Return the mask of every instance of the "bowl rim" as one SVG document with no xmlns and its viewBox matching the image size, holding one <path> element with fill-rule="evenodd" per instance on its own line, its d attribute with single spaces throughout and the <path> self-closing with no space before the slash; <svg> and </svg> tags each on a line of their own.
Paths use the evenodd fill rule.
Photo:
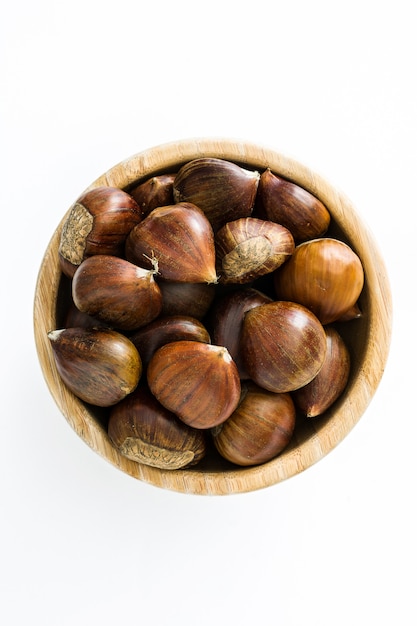
<svg viewBox="0 0 417 626">
<path fill-rule="evenodd" d="M 139 181 L 169 170 L 178 169 L 179 165 L 200 157 L 213 157 L 233 161 L 260 171 L 268 169 L 300 185 L 321 199 L 337 223 L 351 239 L 364 267 L 366 282 L 373 296 L 368 298 L 366 350 L 360 369 L 343 401 L 330 409 L 330 417 L 323 428 L 313 430 L 311 436 L 298 445 L 290 446 L 272 461 L 258 466 L 220 471 L 206 471 L 197 469 L 163 470 L 133 462 L 121 456 L 111 443 L 104 428 L 97 424 L 85 405 L 66 388 L 58 374 L 47 334 L 56 324 L 56 310 L 55 303 L 61 279 L 58 255 L 58 248 L 62 228 L 70 209 L 66 213 L 55 230 L 44 254 L 36 282 L 33 313 L 34 335 L 39 362 L 48 388 L 56 404 L 72 428 L 87 445 L 105 459 L 130 476 L 158 487 L 183 493 L 199 495 L 227 495 L 253 491 L 274 485 L 300 473 L 324 457 L 341 442 L 361 418 L 372 398 L 382 378 L 389 352 L 392 328 L 392 299 L 386 267 L 374 237 L 345 194 L 338 190 L 319 174 L 294 159 L 265 146 L 242 140 L 219 138 L 193 138 L 161 144 L 139 152 L 115 165 L 89 185 L 85 191 L 102 185 L 127 188 Z"/>
</svg>

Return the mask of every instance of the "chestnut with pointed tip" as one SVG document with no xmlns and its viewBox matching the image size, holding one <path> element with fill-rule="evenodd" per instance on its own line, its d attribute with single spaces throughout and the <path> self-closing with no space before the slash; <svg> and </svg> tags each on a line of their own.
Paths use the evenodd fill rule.
<svg viewBox="0 0 417 626">
<path fill-rule="evenodd" d="M 309 384 L 293 392 L 293 399 L 297 407 L 308 417 L 316 417 L 323 414 L 340 396 L 343 392 L 347 384 L 350 370 L 350 355 L 347 346 L 339 333 L 331 326 L 326 326 L 325 329 L 327 344 L 326 355 L 323 365 L 318 373 Z"/>
<path fill-rule="evenodd" d="M 153 209 L 174 204 L 173 191 L 173 184 L 176 174 L 173 173 L 169 174 L 163 174 L 155 176 L 137 185 L 130 190 L 130 194 L 140 207 L 144 216 L 148 215 Z"/>
<path fill-rule="evenodd" d="M 72 291 L 73 301 L 79 310 L 102 321 L 106 322 L 111 326 L 124 331 L 133 330 L 144 326 L 153 320 L 160 314 L 162 307 L 162 295 L 158 286 L 154 279 L 154 270 L 148 270 L 137 266 L 122 258 L 106 255 L 95 255 L 84 260 L 77 269 L 74 275 L 72 283 Z"/>
<path fill-rule="evenodd" d="M 243 217 L 247 217 L 251 215 L 254 205 L 260 176 L 259 172 L 246 169 L 230 161 L 216 158 L 204 157 L 192 160 L 181 167 L 174 181 L 174 198 L 176 202 L 190 202 L 195 204 L 204 211 L 215 232 L 227 222 Z"/>
<path fill-rule="evenodd" d="M 256 213 L 262 218 L 282 225 L 289 229 L 297 243 L 324 235 L 328 229 L 331 219 L 330 213 L 323 203 L 311 193 L 298 185 L 275 174 L 269 168 L 261 174 L 256 203 Z"/>
<path fill-rule="evenodd" d="M 172 413 L 166 409 L 158 402 L 145 385 L 140 384 L 137 389 L 111 409 L 108 425 L 108 433 L 112 442 L 122 455 L 134 461 L 153 467 L 166 470 L 174 470 L 195 465 L 206 455 L 206 437 L 203 431 L 191 428 L 182 422 Z"/>
<path fill-rule="evenodd" d="M 175 414 L 185 423 L 195 428 L 206 429 L 219 424 L 227 419 L 237 406 L 240 396 L 240 381 L 236 365 L 225 347 L 193 341 L 179 341 L 166 344 L 155 352 L 148 366 L 147 379 L 150 390 L 160 403 Z"/>
<path fill-rule="evenodd" d="M 101 407 L 106 407 L 114 405 L 135 389 L 142 374 L 142 366 L 140 357 L 137 350 L 131 341 L 124 335 L 111 329 L 88 328 L 70 328 L 50 331 L 48 334 L 58 372 L 66 385 L 78 398 L 90 404 Z"/>
<path fill-rule="evenodd" d="M 125 251 L 126 258 L 133 263 L 150 268 L 155 267 L 162 279 L 181 282 L 216 283 L 214 236 L 211 226 L 203 212 L 196 205 L 184 202 L 173 205 L 156 208 L 136 226 L 132 230 L 127 237 Z"/>
<path fill-rule="evenodd" d="M 358 319 L 362 317 L 362 311 L 360 307 L 358 302 L 356 302 L 351 308 L 339 317 L 337 321 L 339 322 L 343 322 L 350 321 L 356 319 Z"/>
</svg>

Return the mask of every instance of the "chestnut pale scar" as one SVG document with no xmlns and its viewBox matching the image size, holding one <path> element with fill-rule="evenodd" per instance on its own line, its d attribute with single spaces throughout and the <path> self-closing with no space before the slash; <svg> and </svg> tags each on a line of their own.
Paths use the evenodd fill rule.
<svg viewBox="0 0 417 626">
<path fill-rule="evenodd" d="M 65 259 L 74 265 L 78 265 L 83 261 L 87 238 L 93 227 L 93 217 L 89 211 L 82 205 L 76 202 L 72 207 L 68 217 L 63 227 L 60 243 L 59 252 Z"/>
<path fill-rule="evenodd" d="M 194 454 L 191 450 L 177 451 L 170 451 L 151 444 L 149 444 L 136 437 L 127 437 L 121 445 L 119 449 L 121 454 L 134 461 L 162 469 L 167 469 L 172 470 L 179 469 L 186 466 L 192 462 L 194 458 Z"/>
<path fill-rule="evenodd" d="M 232 251 L 225 255 L 222 262 L 222 266 L 229 279 L 238 277 L 256 269 L 264 264 L 270 256 L 272 247 L 270 242 L 264 236 L 257 236 L 244 241 L 236 246 Z"/>
</svg>

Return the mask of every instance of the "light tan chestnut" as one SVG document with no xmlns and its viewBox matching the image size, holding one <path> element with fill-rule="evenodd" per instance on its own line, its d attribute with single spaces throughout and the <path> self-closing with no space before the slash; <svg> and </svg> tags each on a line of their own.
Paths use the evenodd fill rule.
<svg viewBox="0 0 417 626">
<path fill-rule="evenodd" d="M 78 198 L 71 208 L 63 226 L 59 247 L 59 257 L 62 271 L 68 276 L 72 277 L 76 269 L 84 259 L 92 255 L 101 254 L 123 256 L 126 237 L 132 228 L 142 220 L 142 213 L 137 203 L 129 194 L 118 188 L 102 186 L 88 191 Z"/>
<path fill-rule="evenodd" d="M 296 412 L 290 393 L 273 393 L 261 388 L 252 382 L 248 381 L 242 384 L 242 394 L 240 403 L 231 416 L 220 425 L 212 429 L 213 440 L 218 451 L 222 456 L 231 462 L 241 466 L 250 466 L 267 462 L 281 453 L 291 440 L 295 425 Z"/>
<path fill-rule="evenodd" d="M 295 247 L 293 236 L 287 228 L 272 222 L 251 217 L 247 217 L 229 222 L 218 231 L 215 238 L 217 269 L 222 283 L 228 283 L 245 284 L 274 271 L 286 261 L 293 254 Z"/>
<path fill-rule="evenodd" d="M 261 176 L 257 196 L 256 211 L 258 215 L 264 219 L 281 224 L 290 230 L 297 243 L 310 239 L 321 237 L 328 229 L 331 218 L 330 213 L 321 201 L 312 194 L 300 186 L 273 173 L 268 168 Z"/>
<path fill-rule="evenodd" d="M 215 158 L 206 157 L 193 160 L 182 166 L 174 181 L 174 198 L 176 202 L 190 202 L 195 204 L 204 211 L 215 232 L 226 223 L 233 220 L 251 215 L 254 205 L 260 176 L 259 172 L 249 170 L 229 161 Z"/>
<path fill-rule="evenodd" d="M 112 408 L 108 425 L 108 434 L 114 445 L 122 455 L 134 461 L 164 470 L 175 470 L 197 464 L 206 455 L 206 440 L 204 431 L 194 429 L 181 422 L 175 415 L 166 409 L 155 399 L 146 386 L 140 384 L 136 390 Z"/>
<path fill-rule="evenodd" d="M 173 183 L 175 178 L 175 174 L 163 174 L 154 176 L 146 181 L 139 184 L 130 190 L 130 194 L 138 204 L 144 216 L 149 214 L 154 209 L 160 207 L 174 204 L 173 193 Z"/>
<path fill-rule="evenodd" d="M 339 240 L 331 238 L 321 238 L 298 244 L 294 253 L 287 263 L 280 267 L 274 275 L 274 282 L 277 298 L 297 302 L 311 309 L 323 324 L 331 323 L 341 318 L 354 307 L 362 290 L 364 282 L 364 274 L 362 265 L 359 258 L 349 245 Z"/>
<path fill-rule="evenodd" d="M 211 343 L 210 335 L 205 327 L 200 321 L 189 316 L 162 316 L 147 325 L 131 335 L 130 339 L 137 348 L 142 360 L 142 365 L 146 368 L 156 350 L 167 343 L 174 341 L 199 341 L 205 343 Z"/>
<path fill-rule="evenodd" d="M 66 385 L 78 398 L 90 404 L 102 407 L 113 406 L 136 388 L 142 373 L 142 364 L 137 350 L 131 341 L 119 332 L 109 329 L 68 328 L 50 331 L 48 335 L 52 348 L 58 372 Z"/>
<path fill-rule="evenodd" d="M 229 293 L 225 293 L 216 299 L 212 307 L 210 314 L 210 331 L 213 343 L 217 345 L 222 345 L 227 348 L 238 368 L 240 378 L 245 379 L 249 378 L 243 360 L 241 352 L 241 341 L 244 317 L 246 312 L 253 308 L 272 301 L 270 297 L 255 289 L 250 287 L 243 287 Z"/>
<path fill-rule="evenodd" d="M 163 303 L 162 306 L 162 314 L 166 316 L 179 315 L 187 315 L 197 319 L 202 320 L 209 310 L 215 296 L 216 287 L 215 284 L 201 283 L 193 283 L 169 281 L 158 280 L 158 284 L 161 290 Z"/>
<path fill-rule="evenodd" d="M 323 327 L 314 314 L 305 307 L 297 303 L 282 301 L 278 301 L 262 305 L 248 311 L 245 315 L 242 334 L 242 354 L 247 371 L 253 381 L 263 388 L 276 393 L 290 392 L 310 382 L 318 373 L 323 365 L 326 353 L 326 336 Z"/>
<path fill-rule="evenodd" d="M 127 259 L 136 264 L 150 268 L 155 267 L 162 279 L 183 282 L 216 283 L 214 236 L 211 226 L 203 212 L 193 204 L 186 202 L 155 209 L 140 223 L 130 232 L 127 238 L 125 251 Z"/>
<path fill-rule="evenodd" d="M 158 286 L 154 279 L 154 270 L 148 270 L 137 266 L 119 257 L 104 255 L 95 255 L 84 260 L 75 272 L 72 283 L 72 291 L 73 301 L 79 310 L 102 321 L 106 322 L 111 326 L 121 330 L 134 330 L 147 324 L 153 320 L 160 314 L 162 307 L 162 295 Z"/>
<path fill-rule="evenodd" d="M 193 341 L 178 341 L 166 344 L 157 350 L 150 361 L 147 371 L 147 379 L 150 390 L 160 403 L 175 414 L 185 423 L 195 428 L 204 429 L 210 428 L 226 420 L 237 407 L 240 396 L 240 382 L 237 367 L 225 347 Z"/>
<path fill-rule="evenodd" d="M 344 341 L 338 332 L 331 326 L 325 326 L 327 345 L 326 356 L 322 367 L 313 380 L 305 386 L 293 392 L 293 398 L 296 405 L 307 417 L 315 417 L 321 415 L 334 403 L 344 390 L 348 381 L 350 369 L 350 355 L 347 347 Z"/>
</svg>

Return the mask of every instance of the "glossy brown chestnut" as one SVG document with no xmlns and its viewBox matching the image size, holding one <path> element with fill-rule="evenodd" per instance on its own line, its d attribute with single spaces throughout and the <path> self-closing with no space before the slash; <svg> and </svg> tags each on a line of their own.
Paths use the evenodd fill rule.
<svg viewBox="0 0 417 626">
<path fill-rule="evenodd" d="M 250 466 L 267 462 L 281 453 L 288 444 L 292 437 L 295 425 L 296 411 L 289 393 L 273 393 L 259 387 L 252 382 L 245 382 L 242 386 L 242 397 L 238 406 L 230 417 L 220 425 L 212 429 L 213 440 L 218 451 L 224 458 L 240 466 Z"/>
<path fill-rule="evenodd" d="M 249 375 L 246 370 L 241 353 L 241 341 L 243 325 L 243 320 L 246 312 L 253 308 L 272 301 L 270 297 L 251 287 L 242 288 L 222 295 L 214 302 L 210 315 L 210 331 L 213 343 L 217 345 L 222 345 L 226 347 L 238 367 L 239 375 L 241 379 L 248 379 Z"/>
<path fill-rule="evenodd" d="M 48 335 L 52 348 L 58 372 L 66 385 L 77 397 L 92 405 L 106 407 L 114 405 L 135 389 L 141 376 L 142 370 L 142 364 L 137 350 L 130 340 L 120 333 L 109 329 L 101 329 L 70 328 L 50 331 Z"/>
<path fill-rule="evenodd" d="M 129 194 L 118 188 L 101 186 L 88 191 L 78 198 L 71 208 L 63 226 L 58 252 L 62 271 L 68 276 L 72 277 L 76 269 L 84 259 L 92 255 L 101 254 L 123 256 L 126 237 L 132 228 L 142 220 L 142 213 L 137 203 Z"/>
<path fill-rule="evenodd" d="M 142 360 L 143 367 L 147 367 L 151 358 L 158 348 L 172 341 L 199 341 L 205 343 L 211 343 L 210 335 L 204 325 L 198 320 L 188 316 L 162 316 L 150 323 L 130 336 L 130 339 L 137 348 Z"/>
<path fill-rule="evenodd" d="M 331 238 L 319 238 L 299 244 L 288 262 L 279 268 L 274 275 L 274 282 L 277 298 L 284 300 L 288 300 L 300 303 L 312 310 L 323 324 L 331 323 L 343 317 L 354 307 L 362 290 L 364 282 L 364 274 L 362 265 L 359 258 L 349 245 L 339 240 Z"/>
<path fill-rule="evenodd" d="M 162 279 L 180 282 L 216 283 L 214 236 L 211 226 L 203 212 L 193 204 L 185 202 L 155 209 L 128 234 L 125 253 L 128 260 L 138 265 L 151 268 L 155 267 Z"/>
<path fill-rule="evenodd" d="M 297 407 L 308 417 L 315 417 L 322 414 L 334 403 L 344 390 L 348 381 L 350 369 L 350 355 L 347 347 L 344 341 L 338 332 L 331 326 L 326 326 L 325 328 L 327 343 L 326 356 L 322 367 L 312 381 L 305 386 L 293 392 L 293 399 Z"/>
<path fill-rule="evenodd" d="M 245 284 L 274 271 L 288 259 L 294 251 L 295 246 L 293 236 L 287 228 L 272 222 L 251 217 L 247 217 L 229 222 L 218 231 L 215 238 L 217 270 L 223 283 Z"/>
<path fill-rule="evenodd" d="M 75 272 L 72 283 L 72 291 L 73 301 L 79 310 L 107 323 L 111 326 L 121 330 L 134 330 L 147 324 L 153 320 L 160 314 L 162 307 L 162 295 L 158 286 L 154 279 L 154 271 L 141 268 L 119 257 L 104 255 L 95 255 L 84 260 Z"/>
<path fill-rule="evenodd" d="M 122 455 L 134 461 L 165 470 L 175 470 L 197 464 L 206 455 L 206 440 L 204 431 L 194 429 L 181 422 L 175 415 L 163 407 L 142 383 L 135 391 L 111 409 L 108 427 L 108 432 L 110 439 Z"/>
<path fill-rule="evenodd" d="M 149 214 L 154 209 L 160 207 L 174 204 L 173 191 L 173 183 L 175 178 L 175 174 L 162 174 L 153 177 L 141 183 L 130 190 L 130 194 L 138 204 L 144 216 Z"/>
<path fill-rule="evenodd" d="M 326 336 L 322 325 L 313 313 L 298 303 L 276 301 L 252 309 L 245 314 L 242 336 L 242 354 L 246 368 L 252 380 L 265 389 L 278 393 L 283 393 L 295 390 L 311 381 L 318 373 L 324 362 L 326 351 Z"/>
<path fill-rule="evenodd" d="M 190 341 L 179 341 L 166 344 L 156 351 L 148 365 L 147 378 L 150 390 L 160 403 L 175 414 L 185 423 L 195 428 L 204 429 L 210 428 L 226 420 L 237 406 L 240 396 L 240 382 L 237 368 L 226 348 L 205 343 Z"/>
<path fill-rule="evenodd" d="M 261 174 L 258 190 L 256 208 L 257 215 L 267 220 L 278 223 L 288 228 L 297 242 L 320 237 L 328 230 L 331 218 L 330 213 L 321 201 L 305 189 L 291 182 L 276 175 L 269 168 Z"/>
<path fill-rule="evenodd" d="M 243 168 L 232 162 L 220 159 L 204 157 L 193 160 L 181 167 L 174 181 L 174 198 L 176 202 L 189 202 L 193 203 L 203 210 L 210 222 L 215 232 L 226 223 L 233 220 L 251 215 L 255 201 L 260 175 L 260 173 Z"/>
</svg>

